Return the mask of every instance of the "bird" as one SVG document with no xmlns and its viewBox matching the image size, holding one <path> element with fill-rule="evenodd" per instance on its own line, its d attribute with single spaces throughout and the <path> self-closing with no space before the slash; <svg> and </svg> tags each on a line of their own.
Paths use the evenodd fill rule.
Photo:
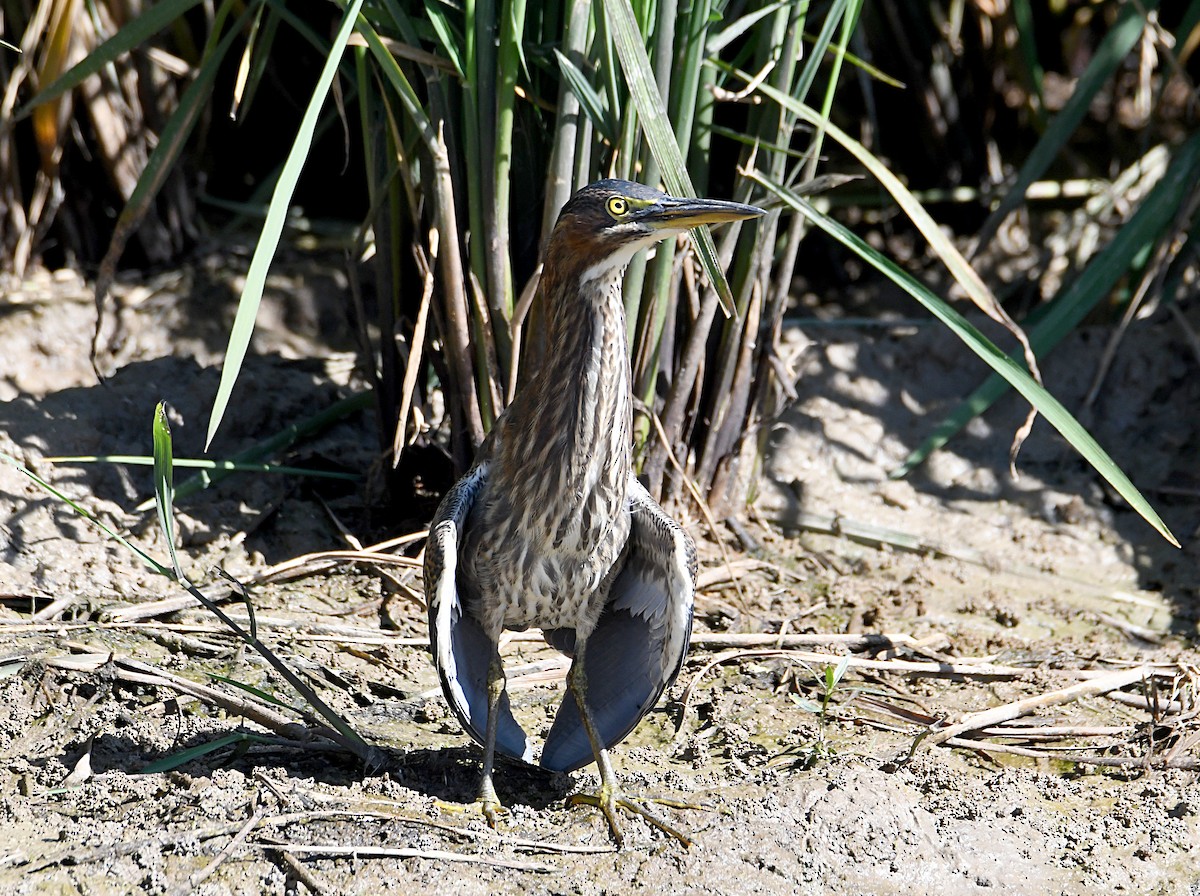
<svg viewBox="0 0 1200 896">
<path fill-rule="evenodd" d="M 535 745 L 512 714 L 498 643 L 503 630 L 542 629 L 546 642 L 571 657 L 565 694 L 537 761 L 546 769 L 570 773 L 595 761 L 602 781 L 597 795 L 576 795 L 573 801 L 600 807 L 618 847 L 624 841 L 617 810 L 640 815 L 687 846 L 690 840 L 645 805 L 622 792 L 609 755 L 677 679 L 690 642 L 697 559 L 693 539 L 648 493 L 632 471 L 632 399 L 622 284 L 625 268 L 638 251 L 697 226 L 757 218 L 764 210 L 738 202 L 677 197 L 625 180 L 604 179 L 579 189 L 562 208 L 546 244 L 540 284 L 547 342 L 541 362 L 491 428 L 469 469 L 444 496 L 430 525 L 424 564 L 431 652 L 446 701 L 466 732 L 484 748 L 477 806 L 492 828 L 506 812 L 493 786 L 496 753 L 532 764 Z"/>
</svg>

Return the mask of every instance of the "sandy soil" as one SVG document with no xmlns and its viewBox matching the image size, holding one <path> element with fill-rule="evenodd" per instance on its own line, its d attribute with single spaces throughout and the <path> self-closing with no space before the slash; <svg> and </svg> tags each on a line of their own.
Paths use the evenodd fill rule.
<svg viewBox="0 0 1200 896">
<path fill-rule="evenodd" d="M 637 819 L 627 820 L 625 848 L 615 851 L 602 817 L 565 799 L 598 783 L 590 770 L 566 777 L 505 765 L 497 786 L 511 813 L 496 833 L 463 807 L 475 790 L 480 755 L 445 710 L 425 651 L 421 608 L 403 590 L 420 579 L 401 567 L 385 589 L 375 569 L 346 563 L 253 587 L 259 635 L 381 752 L 377 769 L 301 736 L 284 741 L 235 712 L 160 683 L 171 674 L 237 699 L 254 699 L 230 680 L 297 704 L 288 685 L 201 609 L 144 615 L 148 604 L 180 592 L 10 467 L 0 464 L 0 852 L 0 893 L 619 893 L 1200 893 L 1200 735 L 1196 724 L 1197 618 L 1197 363 L 1166 316 L 1134 324 L 1096 405 L 1080 410 L 1109 330 L 1085 332 L 1045 365 L 1046 379 L 1146 492 L 1185 546 L 1175 551 L 1123 507 L 1043 423 L 1023 450 L 1019 483 L 1006 477 L 1008 438 L 1024 412 L 1008 399 L 907 481 L 886 476 L 983 373 L 981 366 L 934 326 L 807 324 L 788 330 L 784 358 L 796 370 L 798 398 L 774 428 L 762 487 L 742 540 L 687 520 L 705 544 L 695 646 L 679 684 L 615 755 L 628 791 L 692 804 L 660 810 L 696 839 L 689 850 Z M 226 255 L 216 253 L 182 272 L 120 284 L 106 331 L 112 376 L 98 385 L 87 357 L 94 312 L 86 284 L 67 271 L 0 285 L 0 447 L 160 558 L 167 552 L 152 511 L 134 510 L 152 491 L 145 468 L 48 463 L 48 456 L 150 453 L 150 417 L 159 398 L 173 404 L 177 455 L 198 455 L 231 309 Z M 365 543 L 419 529 L 430 508 L 420 505 L 368 513 L 361 485 L 255 474 L 230 480 L 180 504 L 184 564 L 203 582 L 215 565 L 248 582 L 293 556 L 346 546 L 339 523 Z M 215 451 L 226 456 L 336 400 L 351 388 L 350 338 L 329 310 L 345 300 L 345 283 L 325 266 L 299 256 L 286 261 L 269 291 L 257 340 Z M 534 732 L 548 729 L 564 668 L 543 645 L 516 638 L 507 647 L 518 711 Z M 284 459 L 295 465 L 362 472 L 375 461 L 371 416 L 359 413 L 293 448 Z M 949 742 L 918 738 L 932 723 L 1077 687 L 1062 700 Z M 854 661 L 831 689 L 822 684 L 844 654 Z M 858 646 L 826 637 L 892 633 Z M 734 647 L 733 633 L 765 636 Z"/>
</svg>

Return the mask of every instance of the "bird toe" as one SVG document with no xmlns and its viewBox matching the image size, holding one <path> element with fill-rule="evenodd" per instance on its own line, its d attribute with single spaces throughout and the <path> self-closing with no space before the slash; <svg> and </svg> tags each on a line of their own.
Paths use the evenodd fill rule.
<svg viewBox="0 0 1200 896">
<path fill-rule="evenodd" d="M 586 805 L 599 808 L 605 817 L 617 848 L 623 848 L 624 836 L 619 819 L 621 810 L 641 817 L 667 835 L 674 838 L 686 849 L 695 842 L 692 837 L 649 808 L 646 800 L 635 799 L 624 794 L 617 788 L 603 784 L 597 793 L 581 793 L 572 795 L 568 801 L 573 805 Z M 665 804 L 679 808 L 700 808 L 672 801 L 661 801 Z"/>
</svg>

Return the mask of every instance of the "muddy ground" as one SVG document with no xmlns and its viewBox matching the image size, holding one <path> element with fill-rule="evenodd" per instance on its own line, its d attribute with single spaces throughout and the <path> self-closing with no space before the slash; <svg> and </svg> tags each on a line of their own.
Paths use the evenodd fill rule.
<svg viewBox="0 0 1200 896">
<path fill-rule="evenodd" d="M 1024 412 L 1009 398 L 907 481 L 886 476 L 984 372 L 954 340 L 924 321 L 804 322 L 784 339 L 799 396 L 774 429 L 763 481 L 742 535 L 707 531 L 697 513 L 681 510 L 703 547 L 696 644 L 679 683 L 614 756 L 628 792 L 693 804 L 659 809 L 696 840 L 689 850 L 636 818 L 625 821 L 625 848 L 616 852 L 602 817 L 565 799 L 598 783 L 590 770 L 566 777 L 505 765 L 497 786 L 511 813 L 495 833 L 469 811 L 480 755 L 444 708 L 425 650 L 415 571 L 396 565 L 385 587 L 375 566 L 345 562 L 261 582 L 263 571 L 303 554 L 348 547 L 343 527 L 365 544 L 419 529 L 428 506 L 366 512 L 363 484 L 244 474 L 179 504 L 184 566 L 203 583 L 216 565 L 252 585 L 259 635 L 380 751 L 374 768 L 297 736 L 282 741 L 229 706 L 256 697 L 230 680 L 297 704 L 284 682 L 205 611 L 154 605 L 181 592 L 11 468 L 0 469 L 0 893 L 628 893 L 1200 893 L 1200 728 L 1196 723 L 1198 582 L 1197 363 L 1176 320 L 1164 312 L 1133 324 L 1091 409 L 1081 406 L 1111 328 L 1085 331 L 1045 364 L 1046 378 L 1148 495 L 1185 546 L 1174 550 L 1124 507 L 1042 422 L 1023 451 L 1018 483 L 1006 475 L 1009 436 Z M 152 511 L 134 510 L 153 493 L 145 468 L 47 462 L 51 456 L 148 453 L 154 403 L 171 402 L 178 457 L 199 455 L 236 286 L 226 247 L 178 273 L 120 283 L 105 334 L 111 377 L 99 385 L 87 357 L 95 311 L 86 284 L 69 271 L 4 282 L 0 303 L 0 447 L 160 558 L 167 552 Z M 353 345 L 336 312 L 347 285 L 327 264 L 290 257 L 268 292 L 255 346 L 214 451 L 225 457 L 349 394 Z M 533 732 L 549 727 L 564 667 L 536 641 L 516 639 L 506 647 L 519 714 Z M 376 462 L 371 414 L 359 413 L 296 446 L 284 459 L 293 465 L 359 473 Z M 938 744 L 929 726 L 1042 695 L 1046 704 Z M 213 688 L 225 702 L 185 694 L 167 676 Z M 854 659 L 831 689 L 821 685 L 844 654 Z"/>
</svg>

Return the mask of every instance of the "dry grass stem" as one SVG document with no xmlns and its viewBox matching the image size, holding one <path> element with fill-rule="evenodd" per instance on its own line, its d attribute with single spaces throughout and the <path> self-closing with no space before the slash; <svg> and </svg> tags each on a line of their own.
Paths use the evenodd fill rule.
<svg viewBox="0 0 1200 896">
<path fill-rule="evenodd" d="M 676 457 L 669 438 L 658 415 L 648 408 L 647 413 L 659 439 L 666 457 L 684 484 L 689 494 L 700 511 L 709 529 L 713 541 L 720 552 L 723 564 L 729 574 L 729 579 L 737 590 L 741 610 L 745 612 L 747 608 L 746 597 L 741 585 L 740 578 L 733 569 L 731 556 L 725 544 L 717 522 L 711 509 L 693 480 Z"/>
<path fill-rule="evenodd" d="M 1105 695 L 1109 699 L 1130 707 L 1162 715 L 1178 715 L 1185 712 L 1185 706 L 1180 701 L 1167 699 L 1161 700 L 1152 699 L 1142 694 L 1133 694 L 1120 691 L 1116 691 Z"/>
<path fill-rule="evenodd" d="M 224 863 L 245 841 L 251 832 L 260 822 L 266 813 L 266 806 L 260 806 L 230 841 L 208 865 L 190 876 L 172 892 L 172 896 L 185 896 L 194 891 Z"/>
<path fill-rule="evenodd" d="M 1088 697 L 1098 696 L 1123 688 L 1152 676 L 1155 672 L 1146 666 L 1139 666 L 1132 669 L 1121 670 L 1083 681 L 1065 688 L 969 714 L 959 722 L 932 732 L 923 742 L 927 745 L 938 745 L 968 732 L 977 731 L 1023 716 L 1044 708 L 1060 705 Z"/>
<path fill-rule="evenodd" d="M 273 850 L 266 850 L 270 854 L 274 854 L 280 863 L 286 866 L 288 870 L 308 891 L 316 896 L 329 892 L 333 892 L 320 878 L 307 868 L 293 855 L 285 849 L 278 848 Z"/>
<path fill-rule="evenodd" d="M 297 855 L 326 856 L 359 860 L 366 858 L 409 858 L 445 862 L 468 863 L 535 873 L 555 873 L 561 870 L 557 867 L 543 864 L 496 858 L 479 855 L 470 855 L 441 850 L 426 850 L 402 847 L 384 847 L 368 845 L 310 845 L 286 842 L 260 841 L 257 845 L 267 849 L 283 849 Z"/>
<path fill-rule="evenodd" d="M 1133 756 L 1107 756 L 1065 755 L 1057 758 L 1072 762 L 1106 767 L 1125 768 L 1134 767 L 1144 769 L 1176 769 L 1190 771 L 1200 770 L 1200 759 L 1189 757 L 1179 757 L 1173 758 L 1151 755 L 1139 757 Z"/>
<path fill-rule="evenodd" d="M 1049 758 L 1050 754 L 1046 750 L 1001 743 L 979 741 L 958 737 L 946 739 L 945 745 L 955 747 L 963 748 L 982 753 L 989 753 L 994 752 L 1033 758 Z"/>
<path fill-rule="evenodd" d="M 703 592 L 721 585 L 732 583 L 738 579 L 741 573 L 761 569 L 770 571 L 779 579 L 791 582 L 808 582 L 809 576 L 771 562 L 760 557 L 748 556 L 732 558 L 728 564 L 702 568 L 698 574 L 696 587 L 698 598 Z"/>
<path fill-rule="evenodd" d="M 250 587 L 268 582 L 278 581 L 334 567 L 343 562 L 367 563 L 379 567 L 398 566 L 416 571 L 421 568 L 421 560 L 385 552 L 391 548 L 406 545 L 426 537 L 426 531 L 405 535 L 372 545 L 361 551 L 339 550 L 316 552 L 295 557 L 259 572 L 243 581 L 243 586 Z M 116 622 L 134 622 L 165 615 L 198 606 L 199 602 L 189 594 L 113 609 L 107 613 L 107 619 Z M 199 590 L 213 601 L 217 592 L 229 588 L 228 583 L 213 583 Z"/>
<path fill-rule="evenodd" d="M 68 609 L 78 602 L 79 598 L 75 595 L 69 595 L 53 600 L 52 602 L 30 617 L 32 622 L 48 622 L 58 618 Z"/>
<path fill-rule="evenodd" d="M 612 845 L 597 846 L 565 844 L 515 837 L 498 833 L 489 828 L 478 829 L 458 826 L 412 814 L 412 810 L 401 803 L 380 798 L 370 797 L 351 802 L 350 808 L 330 810 L 315 810 L 282 817 L 279 821 L 268 819 L 263 824 L 275 827 L 307 820 L 354 819 L 369 819 L 404 823 L 432 829 L 452 836 L 462 841 L 492 843 L 507 847 L 559 854 L 594 854 L 615 852 Z M 344 798 L 309 788 L 292 787 L 288 793 L 303 795 L 303 799 L 309 803 L 335 803 L 346 806 Z"/>
<path fill-rule="evenodd" d="M 347 749 L 338 733 L 310 719 L 308 727 L 264 704 L 247 693 L 227 692 L 177 676 L 157 667 L 126 657 L 120 657 L 108 652 L 96 652 L 87 645 L 71 645 L 87 653 L 71 656 L 50 656 L 43 659 L 45 666 L 67 670 L 102 672 L 127 683 L 164 688 L 192 696 L 206 703 L 217 706 L 229 713 L 240 716 L 286 739 L 293 745 L 299 748 L 342 751 Z"/>
<path fill-rule="evenodd" d="M 110 862 L 117 857 L 134 854 L 150 848 L 167 849 L 180 845 L 230 836 L 234 838 L 210 865 L 189 879 L 187 892 L 195 887 L 228 857 L 254 828 L 283 828 L 307 822 L 343 819 L 370 819 L 418 825 L 469 842 L 495 844 L 515 849 L 558 854 L 591 854 L 613 852 L 612 846 L 577 846 L 494 834 L 490 831 L 477 831 L 407 814 L 398 806 L 389 811 L 309 810 L 268 816 L 260 809 L 247 821 L 201 829 L 189 828 L 179 831 L 164 832 L 153 838 L 113 844 L 81 853 L 77 846 L 71 846 L 34 858 L 22 855 L 5 857 L 17 867 L 27 866 L 30 873 L 55 864 L 79 865 Z M 371 848 L 304 846 L 264 841 L 256 845 L 296 854 L 333 855 L 351 854 L 361 856 L 384 857 L 386 853 L 371 853 Z M 505 862 L 491 862 L 487 857 L 467 855 L 438 850 L 426 852 L 415 851 L 390 853 L 397 856 L 492 864 Z M 558 870 L 549 867 L 515 862 L 498 867 L 514 867 L 520 870 Z M 306 798 L 327 801 L 334 798 L 320 792 L 305 790 Z"/>
<path fill-rule="evenodd" d="M 410 411 L 425 350 L 426 333 L 435 282 L 432 268 L 437 259 L 438 245 L 438 233 L 433 229 L 430 233 L 428 256 L 418 243 L 413 246 L 415 258 L 422 277 L 422 296 L 410 346 L 400 393 L 401 404 L 397 416 L 392 449 L 392 467 L 397 467 L 407 440 Z"/>
<path fill-rule="evenodd" d="M 698 671 L 686 688 L 681 699 L 682 715 L 686 715 L 689 704 L 699 684 L 711 670 L 730 662 L 777 659 L 822 668 L 844 662 L 849 668 L 937 677 L 953 676 L 983 678 L 1012 678 L 1032 675 L 1033 669 L 995 665 L 988 662 L 928 662 L 901 660 L 875 660 L 798 650 L 763 649 L 759 650 L 741 650 L 735 649 L 717 655 Z"/>
<path fill-rule="evenodd" d="M 839 647 L 848 651 L 887 650 L 907 648 L 922 648 L 932 643 L 946 643 L 945 635 L 936 635 L 919 639 L 903 633 L 825 634 L 816 633 L 792 634 L 748 633 L 693 633 L 692 644 L 693 649 L 717 649 L 737 647 L 771 647 L 777 649 L 822 646 Z"/>
<path fill-rule="evenodd" d="M 1127 736 L 1134 731 L 1133 726 L 1120 726 L 1022 725 L 1004 725 L 982 729 L 978 732 L 981 736 L 1032 739 L 1057 739 L 1073 737 Z"/>
</svg>

